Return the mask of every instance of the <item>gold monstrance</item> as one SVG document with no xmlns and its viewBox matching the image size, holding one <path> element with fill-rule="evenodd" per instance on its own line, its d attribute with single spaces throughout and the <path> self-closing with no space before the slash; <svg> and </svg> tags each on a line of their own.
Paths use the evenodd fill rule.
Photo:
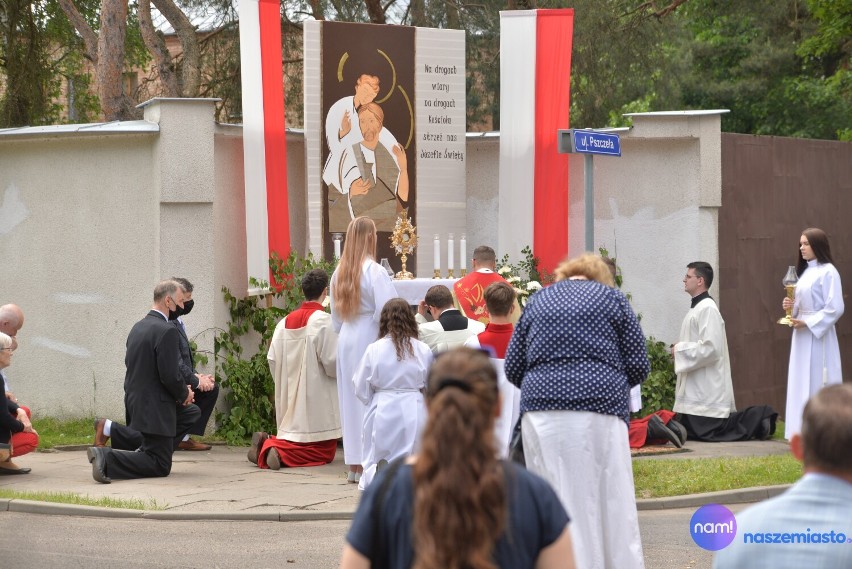
<svg viewBox="0 0 852 569">
<path fill-rule="evenodd" d="M 781 281 L 785 288 L 787 298 L 789 298 L 792 302 L 795 298 L 795 289 L 798 279 L 798 277 L 795 266 L 789 266 L 786 275 Z M 792 304 L 791 307 L 786 310 L 786 315 L 777 321 L 778 324 L 786 325 L 792 327 Z"/>
<path fill-rule="evenodd" d="M 412 226 L 410 220 L 407 215 L 407 210 L 404 210 L 401 215 L 397 218 L 394 229 L 390 238 L 391 244 L 395 251 L 401 258 L 402 266 L 402 270 L 394 275 L 397 280 L 409 280 L 414 279 L 414 275 L 406 270 L 407 255 L 413 253 L 417 245 L 416 227 Z"/>
</svg>

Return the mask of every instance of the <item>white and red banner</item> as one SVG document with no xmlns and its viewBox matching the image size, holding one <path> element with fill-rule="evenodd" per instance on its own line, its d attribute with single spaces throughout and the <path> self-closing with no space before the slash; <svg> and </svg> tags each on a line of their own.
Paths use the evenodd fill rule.
<svg viewBox="0 0 852 569">
<path fill-rule="evenodd" d="M 518 259 L 522 248 L 529 245 L 540 259 L 544 268 L 550 271 L 568 254 L 568 155 L 557 152 L 557 130 L 569 128 L 570 76 L 574 9 L 501 11 L 501 85 L 499 189 L 499 251 Z"/>
<path fill-rule="evenodd" d="M 246 236 L 248 277 L 270 281 L 269 258 L 273 251 L 285 258 L 290 254 L 290 231 L 288 199 L 282 55 L 279 0 L 241 0 L 239 9 L 242 87 Z"/>
</svg>

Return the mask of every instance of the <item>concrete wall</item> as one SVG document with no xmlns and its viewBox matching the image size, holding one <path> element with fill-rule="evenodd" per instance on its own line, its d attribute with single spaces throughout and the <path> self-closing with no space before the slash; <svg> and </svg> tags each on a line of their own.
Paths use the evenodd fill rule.
<svg viewBox="0 0 852 569">
<path fill-rule="evenodd" d="M 17 396 L 41 414 L 63 417 L 101 415 L 123 419 L 124 346 L 128 330 L 149 310 L 154 283 L 170 276 L 185 276 L 195 284 L 196 306 L 185 322 L 202 350 L 212 351 L 214 329 L 227 326 L 228 313 L 220 291 L 225 285 L 237 296 L 247 293 L 242 128 L 214 123 L 213 101 L 156 99 L 145 105 L 145 120 L 126 123 L 0 130 L 0 254 L 5 272 L 0 282 L 0 303 L 15 302 L 25 310 L 26 322 L 19 335 L 20 346 L 7 373 Z M 717 209 L 720 205 L 719 114 L 636 115 L 634 128 L 623 136 L 623 158 L 595 158 L 595 241 L 617 256 L 636 310 L 642 313 L 645 331 L 669 342 L 674 339 L 689 302 L 680 284 L 687 262 L 698 259 L 718 262 Z M 467 248 L 497 242 L 499 133 L 467 136 Z M 288 179 L 293 247 L 304 254 L 308 247 L 304 136 L 288 131 Z M 570 252 L 580 252 L 583 243 L 582 158 L 571 157 Z"/>
</svg>

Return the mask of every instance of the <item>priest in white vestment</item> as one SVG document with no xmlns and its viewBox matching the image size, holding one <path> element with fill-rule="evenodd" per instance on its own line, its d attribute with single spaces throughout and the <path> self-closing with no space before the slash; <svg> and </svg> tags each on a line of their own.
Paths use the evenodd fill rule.
<svg viewBox="0 0 852 569">
<path fill-rule="evenodd" d="M 259 449 L 258 464 L 262 468 L 266 465 L 276 469 L 284 466 L 309 466 L 328 463 L 333 460 L 341 433 L 339 404 L 336 379 L 337 339 L 330 314 L 324 311 L 322 304 L 328 293 L 328 276 L 323 269 L 313 269 L 302 278 L 301 286 L 307 300 L 296 310 L 285 317 L 276 326 L 267 356 L 273 378 L 277 433 L 275 439 L 270 439 Z M 272 448 L 277 449 L 277 457 L 269 453 Z"/>
<path fill-rule="evenodd" d="M 687 267 L 687 273 L 683 281 L 685 290 L 692 298 L 691 307 L 682 324 L 678 342 L 671 348 L 677 377 L 674 411 L 681 414 L 679 422 L 686 427 L 689 439 L 715 442 L 745 440 L 753 438 L 766 439 L 773 433 L 777 414 L 767 406 L 750 407 L 741 413 L 736 412 L 724 319 L 708 290 L 713 280 L 713 269 L 707 262 L 691 262 Z"/>
</svg>

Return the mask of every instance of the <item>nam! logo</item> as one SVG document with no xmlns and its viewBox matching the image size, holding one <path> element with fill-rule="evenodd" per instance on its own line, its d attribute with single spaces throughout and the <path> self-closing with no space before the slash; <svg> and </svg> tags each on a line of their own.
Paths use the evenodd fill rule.
<svg viewBox="0 0 852 569">
<path fill-rule="evenodd" d="M 718 504 L 710 504 L 701 507 L 694 513 L 690 521 L 690 532 L 693 540 L 699 547 L 711 551 L 716 551 L 727 547 L 735 538 L 737 531 L 735 516 L 728 508 Z"/>
</svg>

